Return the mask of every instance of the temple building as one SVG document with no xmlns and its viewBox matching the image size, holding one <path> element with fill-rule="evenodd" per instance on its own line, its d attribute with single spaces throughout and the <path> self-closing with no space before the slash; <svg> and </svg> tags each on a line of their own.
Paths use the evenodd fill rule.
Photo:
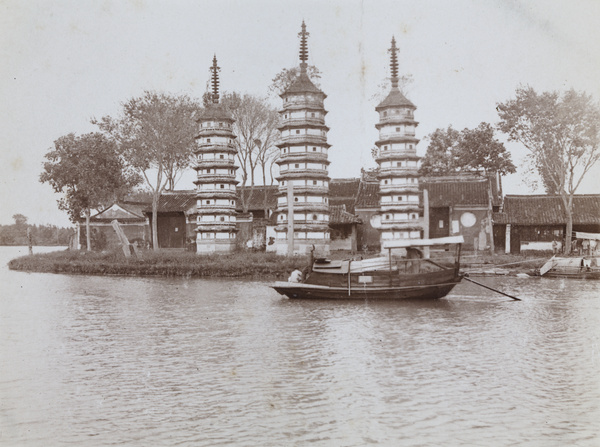
<svg viewBox="0 0 600 447">
<path fill-rule="evenodd" d="M 327 133 L 329 129 L 325 124 L 326 111 L 323 102 L 326 96 L 309 78 L 307 72 L 308 51 L 306 26 L 303 21 L 300 35 L 300 74 L 291 85 L 280 95 L 283 100 L 283 108 L 280 112 L 282 123 L 280 127 L 281 139 L 278 145 L 280 156 L 277 162 L 279 166 L 279 190 L 277 204 L 275 251 L 279 254 L 297 253 L 305 254 L 315 247 L 315 253 L 328 254 L 330 249 L 329 214 L 328 192 L 329 188 L 328 165 L 328 151 L 330 146 L 327 142 Z M 293 245 L 287 243 L 293 239 Z"/>
<path fill-rule="evenodd" d="M 211 102 L 203 111 L 197 120 L 199 127 L 199 132 L 196 137 L 196 147 L 195 151 L 197 176 L 196 185 L 197 223 L 196 247 L 199 254 L 208 254 L 218 252 L 229 252 L 234 250 L 236 246 L 236 188 L 237 184 L 235 158 L 237 150 L 234 144 L 233 124 L 234 120 L 219 101 L 219 69 L 215 55 L 211 69 L 211 81 L 212 85 Z"/>
<path fill-rule="evenodd" d="M 420 208 L 418 173 L 418 162 L 420 158 L 415 151 L 419 141 L 415 136 L 415 130 L 418 124 L 414 119 L 415 105 L 402 94 L 398 87 L 398 59 L 395 38 L 392 38 L 391 49 L 391 89 L 388 96 L 375 108 L 379 115 L 379 122 L 375 125 L 379 132 L 379 138 L 376 142 L 377 150 L 374 158 L 378 165 L 379 197 L 379 214 L 374 220 L 374 226 L 380 230 L 381 246 L 385 241 L 420 238 L 423 225 Z"/>
</svg>

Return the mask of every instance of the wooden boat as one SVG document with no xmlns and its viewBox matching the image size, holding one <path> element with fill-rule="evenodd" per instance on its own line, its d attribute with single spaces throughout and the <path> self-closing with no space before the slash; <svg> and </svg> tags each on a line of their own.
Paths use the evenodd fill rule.
<svg viewBox="0 0 600 447">
<path fill-rule="evenodd" d="M 340 299 L 435 299 L 446 296 L 462 278 L 460 271 L 460 251 L 465 239 L 461 236 L 433 239 L 405 240 L 384 243 L 384 249 L 388 249 L 388 256 L 371 259 L 334 261 L 323 259 L 317 259 L 301 273 L 297 271 L 293 273 L 288 282 L 277 282 L 272 286 L 277 292 L 290 298 Z M 434 247 L 441 248 L 445 246 L 454 246 L 456 250 L 453 262 L 447 264 L 421 258 L 419 248 Z M 400 258 L 393 256 L 392 251 L 399 249 L 406 253 L 406 257 Z"/>
<path fill-rule="evenodd" d="M 545 263 L 540 269 L 540 276 L 547 277 L 555 277 L 581 279 L 600 279 L 600 257 L 592 256 L 566 257 L 557 257 L 553 256 L 550 260 Z"/>
</svg>

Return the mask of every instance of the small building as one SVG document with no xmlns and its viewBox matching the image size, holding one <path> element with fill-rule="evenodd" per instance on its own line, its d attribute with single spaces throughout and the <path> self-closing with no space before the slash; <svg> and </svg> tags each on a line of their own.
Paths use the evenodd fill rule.
<svg viewBox="0 0 600 447">
<path fill-rule="evenodd" d="M 120 242 L 112 225 L 112 221 L 117 220 L 130 242 L 145 245 L 151 240 L 147 219 L 143 211 L 146 203 L 124 201 L 115 203 L 106 209 L 90 217 L 90 230 L 93 249 L 104 250 L 102 249 L 117 247 Z M 77 223 L 77 238 L 78 244 L 77 249 L 86 247 L 85 219 L 80 219 Z"/>
<path fill-rule="evenodd" d="M 465 238 L 464 248 L 474 250 L 490 250 L 494 248 L 494 242 L 492 228 L 492 214 L 494 205 L 492 185 L 492 178 L 484 176 L 467 174 L 454 176 L 422 178 L 420 185 L 421 191 L 427 191 L 429 214 L 429 237 L 434 238 L 461 235 Z"/>
<path fill-rule="evenodd" d="M 506 253 L 517 253 L 530 250 L 552 250 L 552 242 L 557 241 L 561 246 L 564 241 L 567 221 L 560 196 L 552 195 L 507 195 L 504 200 L 503 212 L 494 214 L 493 218 L 495 227 L 505 234 L 504 246 Z M 595 233 L 600 232 L 600 195 L 575 195 L 573 201 L 573 231 Z"/>
<path fill-rule="evenodd" d="M 158 240 L 159 248 L 176 249 L 191 249 L 195 244 L 197 223 L 196 196 L 196 191 L 191 190 L 189 191 L 184 190 L 180 191 L 171 191 L 163 193 L 160 197 L 158 207 L 157 223 Z M 152 203 L 145 205 L 144 212 L 148 219 L 149 231 L 152 232 Z"/>
</svg>

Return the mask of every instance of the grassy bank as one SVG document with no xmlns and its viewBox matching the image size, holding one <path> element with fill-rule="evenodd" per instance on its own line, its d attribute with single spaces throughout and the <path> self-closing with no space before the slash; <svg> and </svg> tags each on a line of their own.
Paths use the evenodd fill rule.
<svg viewBox="0 0 600 447">
<path fill-rule="evenodd" d="M 95 253 L 75 251 L 61 251 L 22 257 L 11 260 L 8 265 L 10 269 L 22 271 L 55 273 L 143 276 L 194 277 L 250 277 L 287 278 L 292 270 L 297 267 L 302 268 L 308 261 L 306 257 L 287 258 L 261 252 L 244 252 L 204 256 L 199 256 L 190 252 L 163 252 L 143 251 L 138 258 L 126 258 L 120 250 L 111 252 Z"/>
<path fill-rule="evenodd" d="M 303 268 L 308 262 L 308 257 L 302 256 L 289 258 L 261 252 L 238 252 L 231 254 L 222 254 L 206 256 L 199 256 L 191 252 L 180 252 L 170 251 L 164 252 L 142 251 L 139 258 L 125 258 L 121 250 L 99 253 L 67 250 L 21 257 L 10 261 L 8 265 L 11 270 L 53 273 L 111 275 L 144 276 L 193 277 L 214 277 L 286 279 L 294 268 Z M 550 256 L 545 253 L 533 253 L 526 255 L 512 255 L 498 254 L 494 256 L 467 252 L 462 258 L 463 270 L 476 274 L 492 270 L 512 274 L 521 272 L 530 273 L 541 266 Z M 348 253 L 336 253 L 332 255 L 333 260 L 353 257 Z M 379 255 L 373 252 L 372 256 Z"/>
</svg>

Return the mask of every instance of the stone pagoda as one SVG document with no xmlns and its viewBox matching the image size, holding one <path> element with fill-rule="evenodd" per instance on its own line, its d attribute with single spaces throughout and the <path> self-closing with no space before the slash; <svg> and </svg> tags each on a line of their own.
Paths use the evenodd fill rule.
<svg viewBox="0 0 600 447">
<path fill-rule="evenodd" d="M 234 144 L 233 124 L 234 120 L 219 101 L 219 68 L 215 56 L 210 70 L 212 89 L 208 106 L 204 109 L 197 120 L 199 127 L 195 150 L 197 178 L 195 182 L 197 186 L 197 234 L 196 241 L 198 254 L 208 254 L 218 252 L 229 252 L 234 250 L 236 245 L 236 188 L 237 184 L 235 158 L 237 150 Z"/>
<path fill-rule="evenodd" d="M 379 132 L 379 138 L 376 142 L 377 150 L 374 158 L 379 167 L 378 178 L 380 185 L 379 201 L 380 213 L 377 219 L 377 226 L 381 233 L 380 240 L 382 245 L 387 241 L 405 239 L 420 239 L 423 226 L 420 214 L 418 175 L 418 162 L 420 158 L 415 151 L 419 141 L 415 136 L 415 130 L 418 124 L 414 119 L 415 105 L 402 94 L 398 87 L 398 51 L 394 37 L 392 38 L 391 49 L 391 89 L 388 95 L 375 109 L 379 114 L 379 122 L 375 125 Z"/>
<path fill-rule="evenodd" d="M 278 254 L 307 253 L 315 246 L 315 254 L 329 254 L 329 212 L 328 195 L 329 187 L 328 166 L 328 151 L 330 146 L 327 142 L 327 133 L 329 129 L 325 124 L 326 111 L 323 103 L 326 96 L 309 78 L 307 72 L 308 51 L 306 26 L 303 21 L 300 35 L 300 74 L 291 85 L 280 95 L 283 100 L 283 108 L 280 112 L 282 123 L 280 127 L 281 139 L 279 144 L 280 156 L 277 162 L 279 166 L 279 184 L 275 249 Z"/>
</svg>

